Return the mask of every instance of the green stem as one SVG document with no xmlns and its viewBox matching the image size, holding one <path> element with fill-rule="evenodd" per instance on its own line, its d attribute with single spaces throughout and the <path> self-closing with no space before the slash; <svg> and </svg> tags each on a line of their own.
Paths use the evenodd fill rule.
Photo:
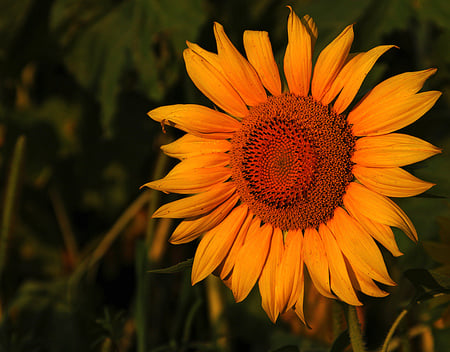
<svg viewBox="0 0 450 352">
<path fill-rule="evenodd" d="M 366 352 L 365 345 L 364 343 L 360 325 L 355 307 L 351 305 L 348 305 L 348 310 L 347 319 L 350 339 L 352 347 L 354 352 Z"/>
<path fill-rule="evenodd" d="M 405 308 L 399 315 L 394 322 L 389 331 L 384 342 L 382 347 L 381 352 L 387 352 L 389 344 L 394 334 L 396 329 L 403 318 L 408 312 L 407 308 L 406 310 Z"/>
<path fill-rule="evenodd" d="M 17 140 L 14 148 L 10 170 L 6 187 L 5 200 L 2 217 L 2 223 L 0 237 L 0 283 L 3 278 L 4 267 L 6 262 L 7 249 L 9 240 L 14 209 L 16 202 L 19 179 L 22 164 L 25 153 L 25 148 L 26 140 L 24 136 L 20 136 Z"/>
</svg>

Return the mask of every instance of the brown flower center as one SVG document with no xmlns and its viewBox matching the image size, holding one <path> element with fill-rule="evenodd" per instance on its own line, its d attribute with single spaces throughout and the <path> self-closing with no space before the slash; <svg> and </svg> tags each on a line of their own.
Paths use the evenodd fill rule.
<svg viewBox="0 0 450 352">
<path fill-rule="evenodd" d="M 311 96 L 303 97 L 288 93 L 275 97 L 271 97 L 265 102 L 251 109 L 248 116 L 243 119 L 241 129 L 235 133 L 232 139 L 231 162 L 232 176 L 242 201 L 249 206 L 253 213 L 264 221 L 284 230 L 316 227 L 332 218 L 335 208 L 342 205 L 342 200 L 346 187 L 353 178 L 351 157 L 354 149 L 355 140 L 345 116 L 336 114 L 328 107 L 316 102 Z"/>
</svg>

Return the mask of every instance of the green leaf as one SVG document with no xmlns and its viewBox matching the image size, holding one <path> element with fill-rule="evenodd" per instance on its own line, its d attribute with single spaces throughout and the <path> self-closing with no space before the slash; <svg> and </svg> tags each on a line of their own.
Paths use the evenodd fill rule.
<svg viewBox="0 0 450 352">
<path fill-rule="evenodd" d="M 365 50 L 375 45 L 379 45 L 383 40 L 384 36 L 395 31 L 407 29 L 410 23 L 410 20 L 413 15 L 413 8 L 410 0 L 372 0 L 370 6 L 367 7 L 364 15 L 360 17 L 356 23 L 356 31 L 355 41 L 361 43 Z"/>
<path fill-rule="evenodd" d="M 195 40 L 198 32 L 205 19 L 204 11 L 202 11 L 203 0 L 194 0 L 179 2 L 174 0 L 164 1 L 132 0 L 120 2 L 103 1 L 98 5 L 88 5 L 84 12 L 73 0 L 58 0 L 54 6 L 51 21 L 53 30 L 65 52 L 64 61 L 70 71 L 84 88 L 93 93 L 101 105 L 101 117 L 104 129 L 107 134 L 112 134 L 112 120 L 115 112 L 118 94 L 127 86 L 139 89 L 144 95 L 153 100 L 159 101 L 178 78 L 184 68 L 181 59 L 186 39 Z"/>
<path fill-rule="evenodd" d="M 2 60 L 13 39 L 16 37 L 19 31 L 23 25 L 27 17 L 30 8 L 33 2 L 30 0 L 2 0 L 0 4 L 0 60 Z"/>
<path fill-rule="evenodd" d="M 410 269 L 405 272 L 405 276 L 412 282 L 414 286 L 420 290 L 432 290 L 437 292 L 446 293 L 450 293 L 450 277 L 437 272 L 432 270 L 420 269 Z"/>
<path fill-rule="evenodd" d="M 157 269 L 146 271 L 149 273 L 168 274 L 177 273 L 192 267 L 193 259 L 194 258 L 191 258 L 170 267 L 161 269 Z"/>
<path fill-rule="evenodd" d="M 426 251 L 431 257 L 434 260 L 439 263 L 444 264 L 450 264 L 450 246 L 449 244 L 427 241 L 422 241 L 422 243 Z"/>
<path fill-rule="evenodd" d="M 418 14 L 420 18 L 426 21 L 430 21 L 435 23 L 444 28 L 450 29 L 450 24 L 449 20 L 450 16 L 450 8 L 448 0 L 421 0 L 414 2 Z"/>
</svg>

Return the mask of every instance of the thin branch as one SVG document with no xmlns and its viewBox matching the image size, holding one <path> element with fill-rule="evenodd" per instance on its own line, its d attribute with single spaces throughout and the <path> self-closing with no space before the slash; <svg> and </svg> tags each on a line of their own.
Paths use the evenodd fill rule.
<svg viewBox="0 0 450 352">
<path fill-rule="evenodd" d="M 151 191 L 145 191 L 135 199 L 131 205 L 126 209 L 114 224 L 111 229 L 107 232 L 99 244 L 92 254 L 88 259 L 88 269 L 92 268 L 106 253 L 109 249 L 118 236 L 125 228 L 128 224 L 134 217 L 149 201 L 151 195 Z"/>
<path fill-rule="evenodd" d="M 79 252 L 77 243 L 76 238 L 74 233 L 65 207 L 63 202 L 59 191 L 54 187 L 49 188 L 49 194 L 55 213 L 56 218 L 58 222 L 62 235 L 66 250 L 74 266 L 79 261 Z"/>
</svg>

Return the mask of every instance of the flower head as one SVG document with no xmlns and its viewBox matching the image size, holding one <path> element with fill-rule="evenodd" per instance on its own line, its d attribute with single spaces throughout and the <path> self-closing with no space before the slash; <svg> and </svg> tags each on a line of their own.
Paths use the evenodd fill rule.
<svg viewBox="0 0 450 352">
<path fill-rule="evenodd" d="M 174 105 L 160 107 L 149 112 L 150 118 L 188 132 L 185 136 L 161 148 L 166 154 L 181 160 L 163 179 L 147 183 L 148 187 L 166 192 L 186 194 L 190 196 L 162 206 L 152 216 L 183 219 L 170 238 L 171 243 L 185 243 L 202 236 L 195 255 L 192 271 L 192 284 L 198 283 L 214 271 L 229 285 L 237 301 L 243 300 L 258 281 L 263 307 L 273 322 L 280 313 L 293 308 L 303 321 L 304 268 L 306 267 L 317 290 L 326 297 L 337 298 L 352 305 L 362 305 L 358 292 L 377 297 L 388 295 L 375 284 L 396 285 L 389 275 L 377 242 L 396 256 L 401 255 L 390 226 L 400 228 L 411 240 L 417 241 L 417 233 L 408 217 L 389 197 L 407 197 L 417 195 L 434 185 L 419 179 L 401 168 L 439 153 L 439 149 L 421 139 L 393 132 L 414 122 L 432 107 L 441 94 L 436 91 L 418 92 L 436 69 L 404 73 L 390 78 L 379 84 L 349 109 L 365 77 L 379 57 L 394 46 L 378 46 L 366 52 L 352 54 L 353 29 L 351 24 L 319 54 L 313 70 L 312 55 L 318 28 L 309 16 L 300 18 L 291 10 L 288 20 L 288 43 L 284 58 L 284 73 L 288 87 L 284 90 L 267 31 L 246 31 L 243 38 L 247 59 L 234 47 L 219 23 L 213 24 L 218 54 L 211 53 L 190 42 L 184 53 L 187 72 L 194 83 L 221 111 L 197 105 Z"/>
</svg>

